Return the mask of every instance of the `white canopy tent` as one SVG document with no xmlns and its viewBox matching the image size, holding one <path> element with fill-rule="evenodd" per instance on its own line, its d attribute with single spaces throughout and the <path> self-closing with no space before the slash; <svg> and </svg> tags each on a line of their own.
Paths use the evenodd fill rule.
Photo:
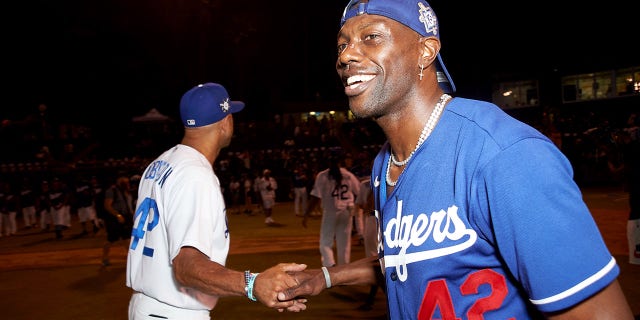
<svg viewBox="0 0 640 320">
<path fill-rule="evenodd" d="M 170 117 L 159 112 L 156 108 L 152 108 L 145 114 L 141 116 L 137 116 L 132 118 L 133 123 L 134 122 L 162 122 L 173 121 Z"/>
</svg>

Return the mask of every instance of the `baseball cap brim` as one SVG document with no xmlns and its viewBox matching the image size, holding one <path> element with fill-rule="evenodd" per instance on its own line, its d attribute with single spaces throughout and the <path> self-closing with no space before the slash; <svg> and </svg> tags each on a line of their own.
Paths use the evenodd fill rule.
<svg viewBox="0 0 640 320">
<path fill-rule="evenodd" d="M 455 93 L 456 89 L 455 85 L 447 69 L 446 68 L 441 56 L 438 52 L 437 58 L 437 62 L 436 66 L 437 70 L 437 77 L 438 83 L 442 90 L 446 93 Z"/>
</svg>

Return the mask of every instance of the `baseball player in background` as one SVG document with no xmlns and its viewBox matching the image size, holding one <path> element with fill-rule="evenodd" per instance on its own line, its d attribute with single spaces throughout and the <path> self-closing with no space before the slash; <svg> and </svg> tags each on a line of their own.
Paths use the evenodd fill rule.
<svg viewBox="0 0 640 320">
<path fill-rule="evenodd" d="M 271 176 L 271 169 L 264 169 L 262 177 L 259 178 L 258 183 L 258 188 L 260 195 L 264 212 L 265 218 L 265 224 L 269 225 L 273 225 L 276 223 L 272 216 L 276 198 L 276 190 L 278 189 L 278 185 L 276 179 Z"/>
<path fill-rule="evenodd" d="M 233 134 L 233 113 L 244 109 L 244 102 L 231 101 L 225 88 L 216 83 L 205 83 L 194 87 L 183 95 L 180 102 L 180 112 L 184 127 L 184 135 L 180 143 L 164 152 L 146 168 L 141 178 L 127 264 L 126 285 L 134 290 L 129 306 L 129 319 L 210 319 L 210 313 L 221 296 L 246 296 L 250 299 L 279 310 L 300 311 L 306 308 L 304 299 L 281 302 L 277 301 L 277 292 L 296 284 L 295 279 L 286 272 L 305 270 L 305 264 L 279 264 L 260 273 L 232 270 L 225 267 L 229 248 L 230 236 L 220 182 L 212 166 L 221 149 L 229 145 Z"/>
<path fill-rule="evenodd" d="M 492 103 L 450 96 L 456 89 L 442 61 L 439 24 L 433 9 L 424 0 L 352 0 L 344 10 L 337 39 L 338 56 L 336 67 L 355 117 L 374 119 L 388 138 L 373 162 L 371 185 L 380 225 L 379 265 L 385 277 L 389 319 L 634 319 L 617 279 L 621 269 L 604 242 L 574 180 L 571 164 L 551 140 L 535 129 L 513 118 Z M 316 293 L 334 285 L 375 284 L 374 257 L 327 269 L 306 271 L 296 276 L 303 286 L 280 295 L 282 299 Z M 488 46 L 478 46 L 478 50 L 487 50 Z"/>
<path fill-rule="evenodd" d="M 36 212 L 36 200 L 37 194 L 33 188 L 32 181 L 28 177 L 24 177 L 22 181 L 19 200 L 20 200 L 21 212 L 23 216 L 24 227 L 28 229 L 37 227 Z"/>
<path fill-rule="evenodd" d="M 77 210 L 78 220 L 81 225 L 82 231 L 81 235 L 88 235 L 90 228 L 94 235 L 99 231 L 97 217 L 94 199 L 95 200 L 94 191 L 88 180 L 81 179 L 75 187 L 75 192 L 73 202 Z"/>
<path fill-rule="evenodd" d="M 309 202 L 301 224 L 306 228 L 309 215 L 320 202 L 322 209 L 322 217 L 319 241 L 319 247 L 322 265 L 326 267 L 336 265 L 336 259 L 333 249 L 335 243 L 337 258 L 337 264 L 345 264 L 350 262 L 351 250 L 351 234 L 353 226 L 352 218 L 355 210 L 355 200 L 360 188 L 360 183 L 357 177 L 345 168 L 340 166 L 340 160 L 336 155 L 329 158 L 329 168 L 321 171 L 316 175 Z"/>
</svg>

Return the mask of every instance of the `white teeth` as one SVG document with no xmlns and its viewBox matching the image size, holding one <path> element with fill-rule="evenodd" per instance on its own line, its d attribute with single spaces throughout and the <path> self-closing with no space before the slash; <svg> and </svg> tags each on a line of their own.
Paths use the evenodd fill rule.
<svg viewBox="0 0 640 320">
<path fill-rule="evenodd" d="M 356 82 L 365 82 L 370 80 L 374 78 L 376 76 L 372 75 L 357 75 L 347 78 L 347 85 L 351 85 Z"/>
</svg>

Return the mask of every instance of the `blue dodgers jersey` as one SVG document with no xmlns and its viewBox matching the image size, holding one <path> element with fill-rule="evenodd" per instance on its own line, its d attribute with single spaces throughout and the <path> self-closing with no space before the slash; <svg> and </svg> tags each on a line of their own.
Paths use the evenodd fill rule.
<svg viewBox="0 0 640 320">
<path fill-rule="evenodd" d="M 385 144 L 375 159 L 372 175 L 376 207 L 382 219 L 380 235 L 383 246 L 381 254 L 385 274 L 391 319 L 480 319 L 526 319 L 536 317 L 539 311 L 556 311 L 572 306 L 605 287 L 619 275 L 619 268 L 606 246 L 574 180 L 570 163 L 549 139 L 531 127 L 509 116 L 493 104 L 455 97 L 447 106 L 440 122 L 406 167 L 392 193 L 386 198 L 385 172 L 389 157 L 389 146 Z"/>
</svg>

